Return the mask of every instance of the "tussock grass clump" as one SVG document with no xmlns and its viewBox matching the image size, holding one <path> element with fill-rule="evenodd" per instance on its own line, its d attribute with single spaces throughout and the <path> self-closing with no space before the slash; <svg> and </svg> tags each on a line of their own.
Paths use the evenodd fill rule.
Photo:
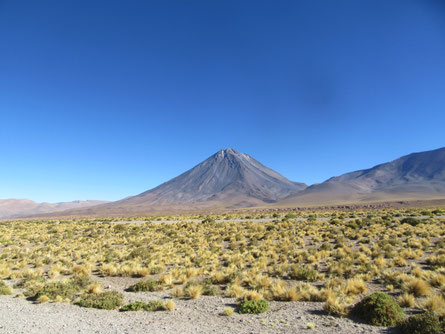
<svg viewBox="0 0 445 334">
<path fill-rule="evenodd" d="M 430 311 L 433 311 L 442 316 L 445 316 L 445 300 L 442 295 L 435 295 L 428 297 L 423 305 L 423 308 Z"/>
<path fill-rule="evenodd" d="M 353 307 L 351 314 L 373 325 L 391 327 L 395 326 L 405 318 L 402 310 L 392 297 L 384 293 L 378 292 L 368 296 L 363 299 Z"/>
<path fill-rule="evenodd" d="M 188 296 L 189 297 L 193 298 L 192 293 L 196 294 L 199 291 L 197 290 L 201 290 L 199 294 L 202 295 L 210 296 L 214 296 L 218 294 L 218 291 L 215 286 L 212 285 L 212 280 L 209 278 L 200 281 L 188 282 L 185 286 L 185 290 Z M 199 288 L 195 288 L 195 286 L 200 286 L 200 289 Z"/>
<path fill-rule="evenodd" d="M 160 282 L 162 283 L 168 286 L 169 286 L 173 285 L 174 281 L 174 279 L 172 275 L 171 274 L 167 274 L 162 276 L 161 275 Z"/>
<path fill-rule="evenodd" d="M 289 288 L 285 288 L 284 291 L 278 296 L 280 297 L 275 300 L 286 301 L 297 301 L 301 299 L 302 297 L 298 290 L 297 289 L 293 287 Z"/>
<path fill-rule="evenodd" d="M 126 291 L 133 292 L 150 292 L 157 291 L 162 289 L 162 286 L 160 282 L 155 280 L 149 279 L 144 281 L 140 281 L 137 283 L 128 287 Z"/>
<path fill-rule="evenodd" d="M 45 303 L 51 300 L 50 299 L 50 298 L 45 295 L 40 295 L 42 296 L 38 297 L 36 301 L 39 303 Z"/>
<path fill-rule="evenodd" d="M 445 267 L 445 255 L 440 255 L 438 256 L 435 255 L 431 256 L 425 261 L 429 264 L 434 268 L 438 268 Z"/>
<path fill-rule="evenodd" d="M 417 297 L 425 296 L 431 293 L 431 289 L 428 283 L 421 279 L 415 278 L 411 280 L 406 284 L 406 291 L 416 296 Z"/>
<path fill-rule="evenodd" d="M 72 267 L 71 272 L 73 275 L 80 276 L 88 276 L 90 272 L 88 268 L 86 266 L 76 265 Z"/>
<path fill-rule="evenodd" d="M 101 285 L 98 283 L 94 283 L 90 284 L 87 288 L 88 292 L 90 293 L 97 294 L 102 292 Z"/>
<path fill-rule="evenodd" d="M 230 282 L 232 278 L 231 275 L 227 274 L 223 272 L 215 272 L 211 277 L 212 283 L 217 284 L 226 284 Z"/>
<path fill-rule="evenodd" d="M 436 274 L 431 278 L 430 283 L 431 285 L 435 287 L 440 289 L 441 288 L 445 286 L 445 275 L 441 274 Z"/>
<path fill-rule="evenodd" d="M 347 281 L 344 290 L 345 294 L 350 295 L 356 295 L 364 293 L 367 291 L 366 283 L 362 279 L 358 278 L 354 278 Z"/>
<path fill-rule="evenodd" d="M 246 289 L 245 289 L 241 286 L 237 284 L 232 284 L 228 286 L 225 292 L 225 296 L 227 297 L 242 298 L 246 292 Z"/>
<path fill-rule="evenodd" d="M 323 307 L 323 310 L 330 315 L 338 316 L 340 317 L 344 317 L 348 315 L 350 311 L 347 305 L 343 302 L 342 302 L 340 298 L 334 295 L 328 297 Z"/>
<path fill-rule="evenodd" d="M 177 298 L 180 298 L 185 296 L 184 288 L 181 286 L 175 286 L 170 293 L 170 296 Z"/>
<path fill-rule="evenodd" d="M 166 306 L 167 310 L 171 311 L 174 310 L 175 306 L 175 303 L 171 300 L 169 300 L 169 301 L 165 303 L 165 308 Z"/>
<path fill-rule="evenodd" d="M 190 284 L 185 290 L 185 292 L 186 296 L 192 299 L 196 299 L 200 297 L 201 296 L 203 292 L 203 288 L 202 285 L 196 284 Z"/>
<path fill-rule="evenodd" d="M 265 312 L 269 309 L 269 304 L 266 300 L 262 299 L 258 299 L 260 300 L 250 300 L 239 303 L 238 312 L 244 314 L 257 314 Z"/>
<path fill-rule="evenodd" d="M 230 316 L 233 315 L 234 311 L 235 310 L 231 307 L 226 307 L 223 312 L 222 315 L 226 316 Z"/>
<path fill-rule="evenodd" d="M 116 291 L 109 291 L 96 294 L 92 294 L 86 295 L 81 299 L 74 303 L 82 307 L 102 309 L 111 310 L 119 308 L 123 303 L 123 295 Z"/>
<path fill-rule="evenodd" d="M 57 296 L 54 300 L 54 302 L 55 302 L 59 303 L 64 301 L 64 300 L 61 296 Z"/>
<path fill-rule="evenodd" d="M 415 296 L 406 292 L 404 294 L 399 296 L 397 300 L 398 304 L 402 307 L 414 307 L 415 303 Z"/>
</svg>

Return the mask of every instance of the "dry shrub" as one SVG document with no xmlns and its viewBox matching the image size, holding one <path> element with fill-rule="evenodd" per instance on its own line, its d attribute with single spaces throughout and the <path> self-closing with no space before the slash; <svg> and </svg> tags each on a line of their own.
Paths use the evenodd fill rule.
<svg viewBox="0 0 445 334">
<path fill-rule="evenodd" d="M 343 317 L 348 315 L 349 313 L 349 309 L 347 304 L 346 304 L 336 296 L 332 295 L 327 298 L 325 303 L 323 307 L 324 311 L 330 315 L 338 316 Z"/>
<path fill-rule="evenodd" d="M 184 297 L 185 293 L 183 287 L 181 286 L 176 286 L 178 287 L 174 287 L 171 292 L 170 295 L 173 297 L 179 298 Z"/>
<path fill-rule="evenodd" d="M 430 311 L 433 311 L 442 316 L 444 316 L 445 314 L 445 302 L 444 298 L 440 295 L 435 295 L 428 297 L 423 305 L 423 308 Z"/>
<path fill-rule="evenodd" d="M 87 288 L 87 291 L 90 293 L 97 294 L 102 292 L 101 285 L 98 283 L 94 283 L 90 284 Z"/>
<path fill-rule="evenodd" d="M 239 299 L 243 301 L 254 300 L 259 300 L 263 299 L 263 295 L 260 293 L 256 291 L 252 290 L 245 290 L 244 295 Z"/>
<path fill-rule="evenodd" d="M 439 288 L 439 289 L 445 286 L 445 275 L 438 273 L 431 277 L 430 284 L 435 287 Z"/>
<path fill-rule="evenodd" d="M 398 304 L 402 307 L 414 307 L 415 303 L 415 296 L 406 292 L 404 294 L 399 296 L 397 300 Z"/>
<path fill-rule="evenodd" d="M 344 289 L 344 293 L 348 295 L 356 295 L 364 293 L 367 291 L 366 283 L 363 280 L 359 278 L 355 278 L 347 281 Z"/>
<path fill-rule="evenodd" d="M 169 300 L 169 301 L 165 303 L 165 305 L 166 309 L 170 311 L 174 310 L 175 306 L 174 302 L 171 300 Z"/>
<path fill-rule="evenodd" d="M 200 297 L 201 296 L 203 291 L 203 287 L 201 285 L 193 284 L 188 287 L 187 288 L 185 292 L 187 296 L 188 297 L 192 299 L 196 299 Z"/>
<path fill-rule="evenodd" d="M 431 290 L 430 285 L 429 287 L 428 283 L 421 279 L 415 278 L 411 280 L 406 284 L 406 291 L 412 294 L 417 297 L 425 296 L 429 294 L 430 294 Z"/>
</svg>

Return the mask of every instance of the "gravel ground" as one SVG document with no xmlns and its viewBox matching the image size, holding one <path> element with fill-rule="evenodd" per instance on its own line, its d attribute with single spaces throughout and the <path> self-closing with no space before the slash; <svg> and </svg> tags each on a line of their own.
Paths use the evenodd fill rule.
<svg viewBox="0 0 445 334">
<path fill-rule="evenodd" d="M 348 319 L 333 318 L 322 313 L 322 303 L 288 302 L 271 302 L 271 308 L 268 312 L 258 315 L 241 315 L 236 313 L 229 317 L 220 315 L 226 306 L 232 306 L 235 300 L 227 298 L 204 296 L 196 300 L 174 299 L 175 305 L 175 310 L 168 312 L 125 312 L 88 309 L 69 304 L 57 303 L 34 304 L 22 298 L 15 298 L 11 296 L 0 296 L 0 333 L 154 333 L 158 334 L 171 333 L 222 333 L 226 334 L 275 333 L 321 333 L 325 334 L 334 333 L 350 334 L 361 333 L 397 333 L 393 330 L 365 325 Z M 141 300 L 145 301 L 166 298 L 165 294 L 159 293 L 125 293 L 126 301 Z M 315 330 L 307 329 L 307 324 L 311 322 L 315 324 Z"/>
</svg>

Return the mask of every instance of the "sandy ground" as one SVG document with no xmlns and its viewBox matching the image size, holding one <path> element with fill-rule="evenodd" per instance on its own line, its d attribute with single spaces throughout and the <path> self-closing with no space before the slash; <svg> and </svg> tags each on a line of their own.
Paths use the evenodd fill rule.
<svg viewBox="0 0 445 334">
<path fill-rule="evenodd" d="M 322 303 L 294 302 L 271 302 L 271 308 L 268 312 L 258 315 L 243 315 L 235 313 L 229 317 L 222 316 L 221 312 L 228 306 L 233 306 L 235 300 L 221 297 L 204 296 L 196 300 L 174 299 L 176 310 L 159 312 L 125 312 L 88 309 L 65 303 L 57 303 L 35 304 L 24 299 L 11 296 L 0 296 L 0 333 L 157 333 L 183 333 L 187 334 L 196 333 L 252 334 L 257 333 L 340 333 L 344 334 L 367 333 L 397 333 L 394 330 L 362 324 L 353 320 L 336 318 L 326 315 L 322 311 Z M 165 293 L 142 293 L 125 293 L 126 302 L 138 300 L 147 301 L 157 299 L 167 298 Z M 309 322 L 315 323 L 315 329 L 306 329 Z"/>
</svg>

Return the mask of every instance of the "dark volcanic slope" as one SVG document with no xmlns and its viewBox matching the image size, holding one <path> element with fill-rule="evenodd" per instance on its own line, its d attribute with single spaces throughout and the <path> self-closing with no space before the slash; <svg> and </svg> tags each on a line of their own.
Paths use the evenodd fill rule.
<svg viewBox="0 0 445 334">
<path fill-rule="evenodd" d="M 235 204 L 253 199 L 265 202 L 272 202 L 289 195 L 294 194 L 306 188 L 305 184 L 291 182 L 283 176 L 263 165 L 249 155 L 240 153 L 233 149 L 226 149 L 220 151 L 188 171 L 173 179 L 155 188 L 136 196 L 132 197 L 110 204 L 133 205 L 145 204 L 150 205 L 159 205 L 182 204 L 215 201 L 227 202 L 231 204 Z"/>
<path fill-rule="evenodd" d="M 249 155 L 240 153 L 233 149 L 226 149 L 218 152 L 192 169 L 169 181 L 153 189 L 125 201 L 133 201 L 144 202 L 148 199 L 160 203 L 189 203 L 218 200 L 225 200 L 233 197 L 243 196 L 255 198 L 265 202 L 272 202 L 278 199 L 306 188 L 306 184 L 291 182 L 283 176 L 263 165 Z"/>
<path fill-rule="evenodd" d="M 193 168 L 173 179 L 141 194 L 118 201 L 76 212 L 70 212 L 70 214 L 93 214 L 120 213 L 124 214 L 149 212 L 168 208 L 191 209 L 209 207 L 246 207 L 273 202 L 281 198 L 297 193 L 306 188 L 305 184 L 292 182 L 276 172 L 266 167 L 250 156 L 239 152 L 233 149 L 226 149 L 218 152 Z"/>
<path fill-rule="evenodd" d="M 363 200 L 374 200 L 422 198 L 436 198 L 445 196 L 445 148 L 435 150 L 410 154 L 388 163 L 378 165 L 369 169 L 361 170 L 334 177 L 320 184 L 311 186 L 296 196 L 283 200 L 283 204 L 298 203 L 321 203 L 336 202 L 344 200 L 350 201 Z"/>
</svg>

